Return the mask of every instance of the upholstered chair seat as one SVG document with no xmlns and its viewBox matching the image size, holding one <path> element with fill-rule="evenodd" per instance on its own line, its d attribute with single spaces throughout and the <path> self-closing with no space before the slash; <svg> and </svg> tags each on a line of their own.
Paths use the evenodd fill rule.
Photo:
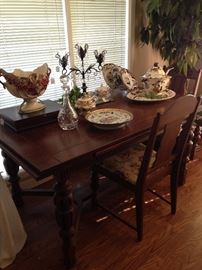
<svg viewBox="0 0 202 270">
<path fill-rule="evenodd" d="M 158 112 L 156 115 L 150 128 L 147 129 L 144 134 L 144 142 L 146 137 L 147 144 L 136 144 L 138 138 L 132 136 L 117 144 L 95 154 L 94 164 L 92 170 L 91 184 L 92 192 L 92 206 L 98 205 L 120 221 L 137 231 L 137 238 L 140 242 L 143 237 L 143 217 L 145 200 L 143 195 L 147 190 L 172 206 L 171 207 L 171 213 L 175 215 L 177 204 L 177 190 L 180 179 L 184 174 L 186 166 L 187 151 L 189 143 L 189 139 L 193 121 L 195 117 L 198 107 L 201 101 L 200 97 L 196 98 L 192 94 L 175 99 L 171 105 L 163 112 Z M 98 194 L 100 183 L 103 179 L 108 179 L 121 185 L 125 189 L 127 188 L 134 193 L 134 197 L 136 217 L 136 226 L 130 223 L 110 208 L 105 207 L 105 201 L 99 199 Z M 160 181 L 166 181 L 170 176 L 170 199 L 168 200 L 153 190 L 154 185 Z"/>
<path fill-rule="evenodd" d="M 140 167 L 141 166 L 143 157 L 146 147 L 143 143 L 139 143 L 124 150 L 107 158 L 102 162 L 102 166 L 108 170 L 121 176 L 127 181 L 135 185 L 136 183 Z M 156 156 L 156 152 L 152 150 L 152 155 L 150 161 L 149 167 L 151 168 L 155 160 Z"/>
</svg>

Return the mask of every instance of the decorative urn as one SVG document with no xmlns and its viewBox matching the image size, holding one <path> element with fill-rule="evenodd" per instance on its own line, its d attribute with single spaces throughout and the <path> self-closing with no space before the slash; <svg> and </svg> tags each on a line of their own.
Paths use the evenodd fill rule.
<svg viewBox="0 0 202 270">
<path fill-rule="evenodd" d="M 49 82 L 49 76 L 51 71 L 47 64 L 43 64 L 31 72 L 26 72 L 19 69 L 15 69 L 11 74 L 0 68 L 0 76 L 4 76 L 5 82 L 0 82 L 3 86 L 5 88 L 14 96 L 18 98 L 22 98 L 24 101 L 20 106 L 19 113 L 29 113 L 41 110 L 45 108 L 45 104 L 38 100 L 38 97 L 42 95 L 45 91 Z"/>
</svg>

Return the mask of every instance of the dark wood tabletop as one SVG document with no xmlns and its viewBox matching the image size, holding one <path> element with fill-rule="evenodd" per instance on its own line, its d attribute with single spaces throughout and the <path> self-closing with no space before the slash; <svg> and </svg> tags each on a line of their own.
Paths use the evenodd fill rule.
<svg viewBox="0 0 202 270">
<path fill-rule="evenodd" d="M 76 163 L 83 157 L 89 157 L 100 150 L 104 150 L 135 135 L 138 138 L 142 137 L 150 126 L 157 112 L 162 111 L 173 103 L 174 99 L 156 102 L 134 102 L 127 99 L 122 93 L 118 93 L 113 102 L 106 103 L 98 106 L 97 108 L 119 108 L 124 109 L 132 113 L 134 117 L 132 121 L 122 128 L 111 130 L 103 130 L 97 129 L 85 120 L 83 116 L 80 117 L 77 129 L 70 131 L 63 131 L 59 126 L 57 122 L 38 127 L 17 133 L 5 126 L 0 126 L 0 146 L 3 152 L 5 168 L 10 175 L 13 186 L 13 197 L 19 195 L 20 191 L 17 181 L 18 166 L 21 166 L 36 179 L 40 179 L 46 176 L 53 175 L 56 183 L 54 202 L 56 206 L 56 217 L 60 230 L 60 235 L 63 241 L 63 249 L 65 257 L 65 262 L 68 268 L 72 267 L 76 264 L 74 233 L 74 224 L 73 220 L 74 212 L 71 187 L 68 180 L 68 165 Z"/>
<path fill-rule="evenodd" d="M 35 178 L 41 178 L 45 176 L 50 175 L 56 170 L 62 166 L 64 166 L 73 161 L 77 161 L 81 156 L 88 155 L 108 147 L 133 135 L 141 136 L 151 123 L 156 113 L 169 105 L 173 100 L 157 102 L 148 102 L 143 103 L 133 102 L 124 97 L 118 96 L 115 101 L 100 105 L 96 108 L 121 108 L 126 110 L 132 112 L 134 117 L 132 121 L 122 128 L 113 130 L 103 130 L 97 129 L 85 120 L 85 118 L 81 116 L 79 120 L 78 128 L 70 131 L 63 131 L 59 126 L 57 122 L 28 130 L 19 133 L 13 132 L 10 128 L 1 126 L 0 129 L 0 147 Z"/>
</svg>

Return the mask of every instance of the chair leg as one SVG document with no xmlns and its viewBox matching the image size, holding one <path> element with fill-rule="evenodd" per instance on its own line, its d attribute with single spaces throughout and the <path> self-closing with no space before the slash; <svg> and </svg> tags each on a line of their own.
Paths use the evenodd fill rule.
<svg viewBox="0 0 202 270">
<path fill-rule="evenodd" d="M 99 186 L 99 180 L 98 173 L 96 167 L 93 167 L 92 172 L 91 181 L 92 197 L 92 207 L 95 208 L 97 201 L 97 193 Z"/>
<path fill-rule="evenodd" d="M 178 185 L 177 176 L 173 174 L 171 174 L 170 181 L 170 186 L 171 202 L 171 213 L 174 214 L 176 213 L 177 199 L 177 191 Z"/>
<path fill-rule="evenodd" d="M 75 226 L 75 236 L 77 241 L 77 239 L 78 233 L 80 221 L 83 208 L 83 203 L 79 204 L 77 207 L 77 211 L 75 217 L 75 222 L 74 220 Z"/>
<path fill-rule="evenodd" d="M 143 237 L 143 209 L 144 205 L 143 194 L 142 196 L 141 192 L 136 192 L 135 196 L 136 208 L 136 221 L 137 235 L 137 239 L 138 241 L 142 241 Z"/>
<path fill-rule="evenodd" d="M 186 181 L 187 172 L 187 168 L 186 164 L 187 165 L 188 149 L 188 147 L 183 155 L 181 163 L 180 168 L 178 168 L 179 172 L 178 170 L 178 178 L 175 179 L 179 179 L 177 181 L 177 185 L 180 186 L 184 185 Z"/>
<path fill-rule="evenodd" d="M 194 131 L 193 141 L 192 139 L 193 143 L 190 155 L 190 160 L 194 160 L 195 153 L 197 144 L 199 139 L 200 139 L 200 126 L 197 124 Z"/>
</svg>

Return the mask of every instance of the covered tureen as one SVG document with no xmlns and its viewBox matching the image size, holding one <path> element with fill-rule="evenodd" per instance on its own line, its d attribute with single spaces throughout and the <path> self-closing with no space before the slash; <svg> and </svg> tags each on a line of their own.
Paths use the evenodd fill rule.
<svg viewBox="0 0 202 270">
<path fill-rule="evenodd" d="M 142 82 L 144 83 L 144 87 L 146 90 L 153 91 L 157 93 L 163 91 L 167 89 L 170 83 L 171 76 L 167 75 L 168 71 L 166 74 L 162 67 L 159 66 L 158 63 L 154 63 L 153 67 L 148 70 L 142 77 Z"/>
</svg>

